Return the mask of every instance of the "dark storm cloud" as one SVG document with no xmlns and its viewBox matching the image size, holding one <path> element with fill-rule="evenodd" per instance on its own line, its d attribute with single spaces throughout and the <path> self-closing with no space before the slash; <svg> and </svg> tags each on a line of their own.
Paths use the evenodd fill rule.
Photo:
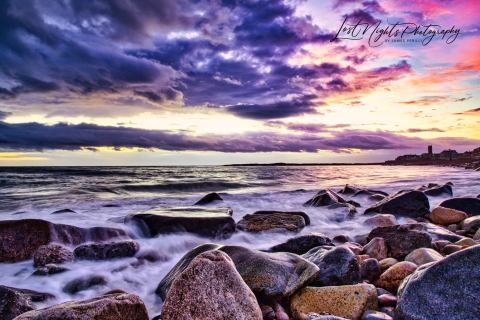
<svg viewBox="0 0 480 320">
<path fill-rule="evenodd" d="M 77 150 L 101 147 L 158 149 L 174 151 L 184 151 L 188 150 L 201 151 L 240 152 L 316 152 L 320 150 L 328 150 L 338 152 L 344 152 L 350 149 L 375 150 L 386 149 L 402 149 L 423 147 L 428 141 L 417 138 L 407 137 L 388 132 L 380 131 L 375 132 L 354 130 L 339 131 L 334 137 L 324 137 L 308 133 L 296 135 L 292 134 L 281 134 L 269 132 L 254 132 L 237 135 L 224 135 L 190 136 L 186 134 L 155 130 L 151 130 L 123 127 L 102 126 L 90 124 L 82 124 L 74 125 L 62 123 L 50 126 L 37 123 L 26 123 L 10 124 L 0 121 L 0 150 Z M 456 144 L 467 145 L 478 144 L 478 140 L 454 139 Z M 441 138 L 434 141 L 439 144 L 445 142 L 452 144 L 453 140 L 446 137 L 444 142 Z"/>
<path fill-rule="evenodd" d="M 270 119 L 281 118 L 308 113 L 315 113 L 314 104 L 311 100 L 314 97 L 306 96 L 299 99 L 295 99 L 290 101 L 282 101 L 266 104 L 241 104 L 228 106 L 227 110 L 241 117 L 255 119 Z"/>
<path fill-rule="evenodd" d="M 11 115 L 11 113 L 9 112 L 1 111 L 0 109 L 0 120 L 2 120 Z"/>
</svg>

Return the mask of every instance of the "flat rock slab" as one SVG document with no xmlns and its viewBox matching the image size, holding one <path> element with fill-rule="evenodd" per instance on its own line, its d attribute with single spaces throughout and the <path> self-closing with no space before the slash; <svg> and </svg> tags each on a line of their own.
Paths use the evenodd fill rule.
<svg viewBox="0 0 480 320">
<path fill-rule="evenodd" d="M 357 320 L 361 319 L 363 312 L 370 309 L 376 310 L 378 307 L 377 298 L 377 294 L 375 286 L 368 284 L 359 284 L 357 285 L 334 286 L 320 287 L 307 287 L 302 289 L 292 297 L 290 307 L 295 319 L 305 319 L 309 313 L 328 314 L 349 319 Z"/>
<path fill-rule="evenodd" d="M 269 214 L 248 214 L 243 217 L 237 224 L 237 229 L 247 232 L 279 231 L 281 230 L 292 231 L 294 232 L 299 231 L 305 227 L 306 225 L 305 219 L 302 216 L 298 215 L 283 213 L 271 213 Z"/>
<path fill-rule="evenodd" d="M 202 253 L 193 259 L 187 268 L 179 274 L 173 283 L 168 294 L 162 310 L 162 320 L 176 320 L 180 319 L 187 320 L 205 319 L 216 320 L 232 319 L 245 320 L 263 320 L 262 313 L 254 294 L 242 279 L 231 259 L 224 252 L 213 250 Z"/>
<path fill-rule="evenodd" d="M 116 320 L 120 319 L 137 320 L 149 320 L 146 308 L 143 302 L 137 295 L 125 293 L 114 293 L 105 295 L 87 300 L 79 301 L 72 301 L 25 313 L 14 319 L 17 320 L 50 320 L 57 319 L 80 320 Z"/>
<path fill-rule="evenodd" d="M 236 229 L 235 222 L 232 217 L 232 209 L 224 207 L 207 207 L 193 206 L 191 207 L 161 208 L 149 210 L 141 213 L 132 214 L 126 217 L 125 222 L 133 222 L 142 228 L 147 236 L 156 236 L 160 234 L 165 234 L 183 232 L 193 233 L 202 236 L 212 238 L 225 238 L 231 235 Z"/>
<path fill-rule="evenodd" d="M 133 240 L 122 241 L 105 243 L 100 243 L 86 244 L 75 248 L 74 253 L 76 257 L 80 259 L 93 260 L 105 260 L 126 257 L 131 257 L 135 255 L 138 251 L 140 247 L 138 242 Z"/>
<path fill-rule="evenodd" d="M 452 254 L 442 260 L 432 264 L 421 267 L 404 282 L 399 289 L 399 297 L 395 319 L 404 320 L 435 319 L 463 320 L 470 319 L 478 319 L 480 312 L 480 270 L 479 266 L 480 256 L 480 244 Z"/>
<path fill-rule="evenodd" d="M 37 219 L 24 219 L 20 220 L 12 220 L 0 221 L 0 262 L 15 262 L 30 259 L 38 248 L 51 242 L 56 242 L 64 244 L 75 245 L 88 241 L 102 241 L 113 238 L 120 237 L 126 237 L 127 233 L 121 229 L 102 227 L 84 228 L 68 225 L 52 223 L 48 221 Z"/>
<path fill-rule="evenodd" d="M 326 236 L 322 234 L 316 233 L 312 233 L 291 238 L 284 243 L 276 245 L 269 249 L 269 251 L 274 252 L 289 252 L 297 254 L 303 254 L 316 247 L 321 246 L 328 245 L 333 246 L 331 239 Z"/>
</svg>

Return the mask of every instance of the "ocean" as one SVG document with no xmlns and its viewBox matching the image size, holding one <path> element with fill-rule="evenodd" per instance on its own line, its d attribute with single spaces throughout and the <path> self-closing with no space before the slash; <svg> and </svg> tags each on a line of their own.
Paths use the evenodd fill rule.
<svg viewBox="0 0 480 320">
<path fill-rule="evenodd" d="M 46 306 L 73 299 L 77 300 L 97 296 L 111 289 L 119 289 L 138 294 L 146 302 L 151 318 L 160 312 L 162 303 L 154 292 L 161 279 L 186 252 L 197 245 L 209 242 L 242 245 L 250 248 L 265 249 L 282 242 L 296 234 L 287 232 L 272 232 L 259 234 L 235 233 L 231 238 L 223 240 L 206 239 L 190 234 L 177 234 L 165 235 L 154 238 L 141 238 L 137 230 L 118 222 L 117 218 L 155 208 L 165 208 L 191 205 L 208 192 L 218 192 L 225 201 L 220 206 L 229 206 L 233 211 L 233 217 L 237 222 L 243 216 L 258 210 L 304 211 L 310 216 L 311 225 L 303 229 L 300 233 L 320 232 L 332 237 L 341 234 L 351 236 L 367 233 L 371 228 L 362 223 L 365 218 L 362 214 L 363 210 L 375 202 L 363 196 L 353 198 L 363 206 L 353 218 L 349 218 L 344 209 L 307 208 L 302 205 L 321 189 L 330 188 L 336 191 L 348 183 L 384 191 L 390 194 L 400 190 L 415 188 L 431 182 L 442 184 L 451 181 L 453 185 L 454 196 L 477 196 L 480 192 L 480 173 L 459 168 L 418 166 L 214 166 L 118 167 L 58 167 L 0 168 L 0 220 L 35 218 L 79 226 L 111 226 L 125 229 L 137 236 L 142 251 L 154 250 L 162 257 L 159 261 L 137 265 L 135 257 L 105 261 L 77 261 L 66 265 L 71 271 L 46 277 L 31 276 L 34 268 L 31 260 L 15 263 L 0 263 L 0 284 L 52 293 L 57 299 L 47 301 Z M 72 296 L 61 291 L 67 281 L 90 274 L 103 275 L 108 281 L 107 286 L 95 287 Z M 432 208 L 447 197 L 428 197 Z M 75 211 L 56 214 L 51 212 L 67 209 Z"/>
</svg>

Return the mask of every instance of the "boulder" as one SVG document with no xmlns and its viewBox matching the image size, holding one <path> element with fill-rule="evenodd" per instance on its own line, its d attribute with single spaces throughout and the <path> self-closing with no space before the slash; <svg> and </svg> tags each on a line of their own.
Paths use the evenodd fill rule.
<svg viewBox="0 0 480 320">
<path fill-rule="evenodd" d="M 130 257 L 135 255 L 139 249 L 139 245 L 137 241 L 131 240 L 126 240 L 124 241 L 113 242 L 107 243 L 99 243 L 87 244 L 79 246 L 75 248 L 74 253 L 76 257 L 80 259 L 93 260 L 103 260 L 126 257 Z"/>
<path fill-rule="evenodd" d="M 465 238 L 460 240 L 454 243 L 457 245 L 459 245 L 463 247 L 468 247 L 479 244 L 473 239 L 471 238 Z"/>
<path fill-rule="evenodd" d="M 200 254 L 207 251 L 217 249 L 221 246 L 214 244 L 204 244 L 194 248 L 185 254 L 160 282 L 155 292 L 158 295 L 164 300 L 165 300 L 168 292 L 173 282 L 188 266 L 193 259 Z"/>
<path fill-rule="evenodd" d="M 388 252 L 387 243 L 384 239 L 379 237 L 376 237 L 371 239 L 369 243 L 366 244 L 363 248 L 363 253 L 369 255 L 369 256 L 378 260 L 382 260 L 388 257 Z"/>
<path fill-rule="evenodd" d="M 428 216 L 428 217 L 433 223 L 442 225 L 446 226 L 459 223 L 468 217 L 465 212 L 449 208 L 439 207 L 435 207 L 432 211 Z"/>
<path fill-rule="evenodd" d="M 387 290 L 391 292 L 396 292 L 400 284 L 407 276 L 411 274 L 417 269 L 417 265 L 411 262 L 403 261 L 396 264 L 389 268 L 383 273 L 381 274 L 379 278 L 375 283 L 376 286 Z"/>
<path fill-rule="evenodd" d="M 139 320 L 149 320 L 146 308 L 143 302 L 137 295 L 125 293 L 112 293 L 86 300 L 80 301 L 73 301 L 67 302 L 42 309 L 25 313 L 14 319 L 17 320 L 53 320 L 57 319 L 74 320 L 116 320 L 120 319 Z"/>
<path fill-rule="evenodd" d="M 77 213 L 74 210 L 66 208 L 67 209 L 63 209 L 57 210 L 51 213 L 51 214 L 55 214 L 70 213 Z"/>
<path fill-rule="evenodd" d="M 479 239 L 480 241 L 480 227 L 476 232 L 473 237 L 473 239 L 478 241 Z"/>
<path fill-rule="evenodd" d="M 420 223 L 418 224 L 411 224 L 412 228 L 414 229 L 421 230 L 426 232 L 431 236 L 433 241 L 440 240 L 447 240 L 453 242 L 455 242 L 464 238 L 464 237 L 452 232 L 446 228 L 432 223 Z"/>
<path fill-rule="evenodd" d="M 287 211 L 269 210 L 259 210 L 261 211 L 256 211 L 252 214 L 257 215 L 267 215 L 280 213 L 282 214 L 295 215 L 303 217 L 307 226 L 310 225 L 310 218 L 305 212 L 299 211 Z"/>
<path fill-rule="evenodd" d="M 47 276 L 51 275 L 65 272 L 71 270 L 65 267 L 52 264 L 47 264 L 47 265 L 40 267 L 31 274 L 34 276 Z"/>
<path fill-rule="evenodd" d="M 397 263 L 398 263 L 398 260 L 393 258 L 387 258 L 380 261 L 379 262 L 380 267 L 382 271 L 384 271 L 392 266 Z"/>
<path fill-rule="evenodd" d="M 461 229 L 465 230 L 468 233 L 475 233 L 479 228 L 480 230 L 480 216 L 473 216 L 464 220 L 460 225 Z"/>
<path fill-rule="evenodd" d="M 214 250 L 202 253 L 193 259 L 189 265 L 173 282 L 162 309 L 162 320 L 170 320 L 183 319 L 187 320 L 204 319 L 219 320 L 228 319 L 251 320 L 263 320 L 262 312 L 253 293 L 242 279 L 231 259 L 221 251 Z"/>
<path fill-rule="evenodd" d="M 282 213 L 273 213 L 271 214 L 248 214 L 243 217 L 237 224 L 237 229 L 247 232 L 279 231 L 281 230 L 288 231 L 299 231 L 305 227 L 306 225 L 304 218 L 302 216 Z"/>
<path fill-rule="evenodd" d="M 383 238 L 386 242 L 388 247 L 389 255 L 396 259 L 402 259 L 412 251 L 418 248 L 430 248 L 432 245 L 432 238 L 428 233 L 421 231 L 423 227 L 421 225 L 411 224 L 406 225 L 399 225 L 387 227 L 379 227 L 372 230 L 369 234 L 367 238 L 370 242 L 374 238 L 378 237 Z"/>
<path fill-rule="evenodd" d="M 383 213 L 414 218 L 423 217 L 430 212 L 429 200 L 423 192 L 414 190 L 410 191 L 401 191 L 393 195 L 387 197 L 377 203 L 373 206 L 365 210 L 364 214 L 377 213 Z"/>
<path fill-rule="evenodd" d="M 456 252 L 460 251 L 464 248 L 462 246 L 453 244 L 448 244 L 450 245 L 446 245 L 442 250 L 442 253 L 445 255 L 449 255 Z"/>
<path fill-rule="evenodd" d="M 432 262 L 434 262 L 439 261 L 443 259 L 443 256 L 439 253 L 433 249 L 427 248 L 418 248 L 420 249 L 416 249 L 410 253 L 405 257 L 405 261 L 408 261 L 413 263 L 419 266 Z"/>
<path fill-rule="evenodd" d="M 48 264 L 60 264 L 73 261 L 74 257 L 73 252 L 67 248 L 61 245 L 53 243 L 48 244 L 40 246 L 35 252 L 33 256 L 34 267 L 42 267 Z"/>
<path fill-rule="evenodd" d="M 52 295 L 47 293 L 43 293 L 25 289 L 21 289 L 0 285 L 0 315 L 2 320 L 9 320 L 13 319 L 19 315 L 34 309 L 32 302 L 42 302 L 55 297 Z"/>
<path fill-rule="evenodd" d="M 370 309 L 377 310 L 377 295 L 375 287 L 369 284 L 359 284 L 355 285 L 334 286 L 320 287 L 307 287 L 302 289 L 292 297 L 290 304 L 291 311 L 295 319 L 305 319 L 309 313 L 328 314 L 354 320 L 359 320 L 365 311 Z"/>
<path fill-rule="evenodd" d="M 269 253 L 253 250 L 238 246 L 224 246 L 219 249 L 224 252 L 233 260 L 236 268 L 246 283 L 257 296 L 269 299 L 277 299 L 287 297 L 310 282 L 317 274 L 319 269 L 316 265 L 297 255 L 290 253 L 279 252 L 277 253 Z"/>
<path fill-rule="evenodd" d="M 429 319 L 445 319 L 454 320 L 477 319 L 479 314 L 480 286 L 480 269 L 477 264 L 480 259 L 480 244 L 453 254 L 433 264 L 420 268 L 404 282 L 398 292 L 399 300 L 397 306 L 395 319 L 406 320 Z"/>
<path fill-rule="evenodd" d="M 312 249 L 302 256 L 319 267 L 319 273 L 314 278 L 311 283 L 312 285 L 323 286 L 345 285 L 359 283 L 361 278 L 359 264 L 354 253 L 348 248 L 342 246 L 327 250 L 320 247 Z"/>
<path fill-rule="evenodd" d="M 397 303 L 397 297 L 394 295 L 388 293 L 384 293 L 378 296 L 378 302 L 380 306 L 390 306 L 395 307 Z"/>
<path fill-rule="evenodd" d="M 316 233 L 312 233 L 291 238 L 285 242 L 274 246 L 268 251 L 275 252 L 288 252 L 298 254 L 303 254 L 313 248 L 320 246 L 328 245 L 333 246 L 332 240 L 326 236 L 322 234 Z"/>
<path fill-rule="evenodd" d="M 457 198 L 453 198 L 443 201 L 439 206 L 453 209 L 465 212 L 470 216 L 480 215 L 480 199 L 472 197 L 461 197 Z"/>
<path fill-rule="evenodd" d="M 346 184 L 343 189 L 339 190 L 338 193 L 343 194 L 354 194 L 359 191 L 363 189 L 362 188 L 357 186 Z"/>
<path fill-rule="evenodd" d="M 0 262 L 15 262 L 30 259 L 38 248 L 51 242 L 56 242 L 71 245 L 76 245 L 88 241 L 102 241 L 113 238 L 128 236 L 124 230 L 104 227 L 84 228 L 61 224 L 55 224 L 44 220 L 36 219 L 24 219 L 20 220 L 10 220 L 0 221 Z"/>
<path fill-rule="evenodd" d="M 187 232 L 210 238 L 225 238 L 231 235 L 235 230 L 235 222 L 231 216 L 232 212 L 230 208 L 212 207 L 202 207 L 196 206 L 194 207 L 159 208 L 146 211 L 141 213 L 131 214 L 125 218 L 125 222 L 136 224 L 144 231 L 145 235 L 154 237 L 160 234 L 165 234 L 181 232 Z"/>
<path fill-rule="evenodd" d="M 197 201 L 194 205 L 204 205 L 211 204 L 211 203 L 223 201 L 223 200 L 219 194 L 214 192 L 213 192 L 206 195 Z"/>
<path fill-rule="evenodd" d="M 438 185 L 426 186 L 428 187 L 423 190 L 422 190 L 426 195 L 431 196 L 445 196 L 443 195 L 453 196 L 453 192 L 452 187 L 450 184 L 446 184 L 442 186 Z"/>
<path fill-rule="evenodd" d="M 372 283 L 376 280 L 378 279 L 382 272 L 378 260 L 373 258 L 369 258 L 365 260 L 360 264 L 360 270 L 362 279 L 366 279 L 370 282 Z"/>
<path fill-rule="evenodd" d="M 396 219 L 394 215 L 390 214 L 377 214 L 369 218 L 364 221 L 364 224 L 377 227 L 390 226 L 396 225 L 398 224 Z"/>
<path fill-rule="evenodd" d="M 322 190 L 318 192 L 315 196 L 303 204 L 306 206 L 318 207 L 323 206 L 327 206 L 340 203 L 342 204 L 346 203 L 346 200 L 337 194 L 333 191 L 328 189 L 324 190 Z"/>
<path fill-rule="evenodd" d="M 81 291 L 86 290 L 92 287 L 106 285 L 107 283 L 106 279 L 102 276 L 94 275 L 90 275 L 88 276 L 81 277 L 70 281 L 62 288 L 63 292 L 70 294 L 75 294 Z"/>
</svg>

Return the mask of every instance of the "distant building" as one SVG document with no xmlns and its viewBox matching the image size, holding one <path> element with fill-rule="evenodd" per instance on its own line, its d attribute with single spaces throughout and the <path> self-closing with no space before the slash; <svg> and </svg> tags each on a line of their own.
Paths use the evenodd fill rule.
<svg viewBox="0 0 480 320">
<path fill-rule="evenodd" d="M 430 145 L 428 147 L 428 153 L 432 158 L 433 156 L 433 147 L 434 146 Z"/>
<path fill-rule="evenodd" d="M 449 150 L 445 150 L 438 154 L 437 153 L 437 158 L 441 160 L 451 160 L 456 158 L 460 156 L 456 150 L 448 149 Z"/>
</svg>

